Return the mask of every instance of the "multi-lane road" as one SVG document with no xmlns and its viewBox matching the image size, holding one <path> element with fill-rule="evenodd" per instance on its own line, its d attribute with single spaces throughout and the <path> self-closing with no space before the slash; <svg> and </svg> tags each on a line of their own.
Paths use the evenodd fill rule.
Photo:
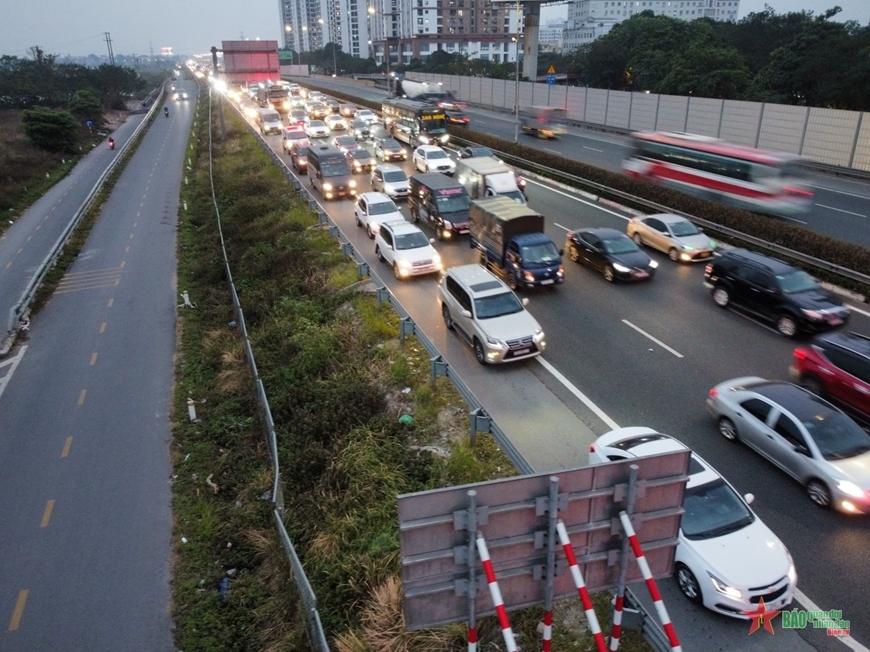
<svg viewBox="0 0 870 652">
<path fill-rule="evenodd" d="M 537 472 L 585 465 L 591 439 L 616 426 L 645 425 L 680 438 L 718 468 L 740 491 L 756 495 L 755 510 L 789 547 L 798 566 L 801 602 L 794 607 L 841 609 L 851 617 L 853 637 L 859 641 L 870 642 L 870 619 L 865 606 L 870 594 L 863 578 L 870 576 L 870 522 L 820 510 L 809 502 L 803 489 L 749 451 L 719 437 L 705 409 L 706 393 L 722 379 L 749 374 L 784 380 L 795 343 L 738 314 L 716 307 L 702 283 L 703 265 L 679 265 L 652 251 L 660 266 L 654 281 L 635 285 L 608 285 L 600 275 L 566 260 L 566 283 L 555 290 L 529 294 L 531 310 L 547 332 L 548 348 L 543 359 L 495 368 L 480 368 L 468 347 L 445 329 L 437 306 L 437 278 L 423 278 L 401 283 L 375 258 L 371 241 L 354 225 L 352 201 L 320 202 L 471 388 Z M 778 649 L 786 642 L 795 649 L 847 650 L 843 643 L 809 631 L 789 638 L 787 632 L 777 632 L 776 643 L 747 635 L 746 625 L 690 607 L 670 582 L 667 597 L 687 640 L 686 649 Z M 547 231 L 556 242 L 563 242 L 566 231 L 590 225 L 625 229 L 626 216 L 563 191 L 530 180 L 527 190 L 531 206 L 548 217 Z M 475 261 L 464 241 L 437 244 L 446 267 Z M 870 334 L 870 312 L 857 305 L 850 328 Z M 280 153 L 280 137 L 269 136 L 267 142 Z M 361 192 L 369 188 L 367 177 L 357 177 Z"/>
<path fill-rule="evenodd" d="M 159 114 L 118 180 L 78 258 L 61 281 L 49 303 L 32 322 L 28 338 L 0 368 L 0 553 L 4 563 L 0 592 L 0 649 L 5 652 L 125 650 L 130 652 L 173 650 L 169 589 L 171 513 L 169 444 L 176 315 L 175 260 L 176 220 L 184 154 L 194 110 L 194 101 L 171 104 L 169 119 Z M 104 148 L 90 154 L 67 180 L 21 216 L 0 244 L 0 288 L 14 290 L 45 255 L 58 234 L 47 232 L 68 221 L 116 151 Z M 120 148 L 136 124 L 127 123 L 113 134 Z"/>
<path fill-rule="evenodd" d="M 809 172 L 806 179 L 814 193 L 814 204 L 809 213 L 791 218 L 792 222 L 834 238 L 870 247 L 870 187 L 861 181 Z M 630 149 L 629 139 L 619 134 L 588 130 L 578 127 L 569 127 L 567 134 L 561 140 L 543 141 L 520 134 L 520 143 L 619 173 L 621 162 Z M 469 129 L 494 135 L 512 142 L 515 134 L 515 122 L 512 115 L 478 108 L 469 108 L 466 112 L 472 120 Z M 316 85 L 331 88 L 373 101 L 379 101 L 386 96 L 386 91 L 326 78 L 317 78 Z"/>
</svg>

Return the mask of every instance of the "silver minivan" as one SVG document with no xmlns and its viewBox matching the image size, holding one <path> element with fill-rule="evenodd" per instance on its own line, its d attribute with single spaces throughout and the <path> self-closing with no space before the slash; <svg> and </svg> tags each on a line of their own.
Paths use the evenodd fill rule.
<svg viewBox="0 0 870 652">
<path fill-rule="evenodd" d="M 257 113 L 257 125 L 263 135 L 274 133 L 280 135 L 283 130 L 283 123 L 280 115 L 276 110 L 268 108 L 260 108 Z"/>
</svg>

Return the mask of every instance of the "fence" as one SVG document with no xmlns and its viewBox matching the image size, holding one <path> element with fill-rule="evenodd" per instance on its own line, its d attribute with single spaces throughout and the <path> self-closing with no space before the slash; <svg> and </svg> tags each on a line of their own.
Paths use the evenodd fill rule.
<svg viewBox="0 0 870 652">
<path fill-rule="evenodd" d="M 444 88 L 456 91 L 460 99 L 471 104 L 513 110 L 518 94 L 520 107 L 541 105 L 566 108 L 569 121 L 630 131 L 678 131 L 719 138 L 732 143 L 804 156 L 820 163 L 870 172 L 870 117 L 867 113 L 812 107 L 630 92 L 521 82 L 517 86 L 516 81 L 424 73 L 413 73 L 419 80 L 440 82 Z"/>
<path fill-rule="evenodd" d="M 478 432 L 489 432 L 520 473 L 531 474 L 533 469 L 486 411 L 470 389 L 453 370 L 440 353 L 378 276 L 371 271 L 367 262 L 344 235 L 319 203 L 292 173 L 281 158 L 261 138 L 257 138 L 262 148 L 283 171 L 297 193 L 306 198 L 310 209 L 317 212 L 320 226 L 327 226 L 331 235 L 339 240 L 343 253 L 356 262 L 359 279 L 369 276 L 377 288 L 376 296 L 379 305 L 386 300 L 400 317 L 400 341 L 403 346 L 407 336 L 413 335 L 430 356 L 430 382 L 434 384 L 438 376 L 446 377 L 469 405 L 469 435 L 472 445 Z M 272 494 L 273 512 L 281 544 L 285 549 L 302 606 L 306 615 L 306 629 L 312 648 L 322 652 L 329 652 L 328 642 L 322 627 L 317 606 L 317 599 L 282 520 L 284 505 L 281 483 L 281 473 L 277 447 L 277 438 L 265 388 L 258 372 L 241 305 L 233 281 L 224 243 L 212 172 L 212 113 L 209 109 L 209 162 L 212 196 L 226 272 L 238 325 L 243 338 L 247 362 L 254 381 L 272 463 L 274 478 Z M 659 646 L 659 641 L 666 640 L 654 621 L 628 590 L 627 598 L 636 609 L 638 629 L 642 630 L 652 646 L 663 652 L 670 648 Z M 256 131 L 245 121 L 251 133 L 256 137 Z M 209 97 L 211 107 L 213 90 Z"/>
</svg>

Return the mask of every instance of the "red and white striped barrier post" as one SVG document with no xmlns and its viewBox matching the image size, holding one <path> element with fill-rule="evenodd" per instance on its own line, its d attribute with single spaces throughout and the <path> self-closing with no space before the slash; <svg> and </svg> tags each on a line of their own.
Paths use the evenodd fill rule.
<svg viewBox="0 0 870 652">
<path fill-rule="evenodd" d="M 682 652 L 677 636 L 666 609 L 639 542 L 626 511 L 621 511 L 620 516 L 621 522 L 637 561 L 661 622 L 667 636 L 672 652 Z"/>
<path fill-rule="evenodd" d="M 550 652 L 551 648 L 552 626 L 552 611 L 547 610 L 544 615 L 544 620 L 542 648 L 542 652 Z"/>
<path fill-rule="evenodd" d="M 563 521 L 559 520 L 557 524 L 559 539 L 567 558 L 572 576 L 583 606 L 589 626 L 599 652 L 607 652 L 604 638 L 587 589 L 574 553 L 573 548 Z"/>
<path fill-rule="evenodd" d="M 500 591 L 495 575 L 484 537 L 482 533 L 478 532 L 476 538 L 478 553 L 481 559 L 484 571 L 486 576 L 492 599 L 501 627 L 506 646 L 507 652 L 517 652 L 517 647 Z"/>
<path fill-rule="evenodd" d="M 611 640 L 609 648 L 610 652 L 615 652 L 618 650 L 621 631 L 621 622 L 623 613 L 624 599 L 624 595 L 617 595 L 615 601 L 613 614 Z"/>
</svg>

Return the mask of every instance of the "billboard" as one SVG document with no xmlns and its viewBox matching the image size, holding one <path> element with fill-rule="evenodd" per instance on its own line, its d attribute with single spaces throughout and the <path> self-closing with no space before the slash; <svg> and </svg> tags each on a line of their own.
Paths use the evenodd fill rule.
<svg viewBox="0 0 870 652">
<path fill-rule="evenodd" d="M 257 82 L 271 80 L 277 82 L 280 78 L 280 68 L 278 54 L 278 41 L 264 40 L 262 41 L 222 41 L 224 80 L 230 82 Z"/>
</svg>

